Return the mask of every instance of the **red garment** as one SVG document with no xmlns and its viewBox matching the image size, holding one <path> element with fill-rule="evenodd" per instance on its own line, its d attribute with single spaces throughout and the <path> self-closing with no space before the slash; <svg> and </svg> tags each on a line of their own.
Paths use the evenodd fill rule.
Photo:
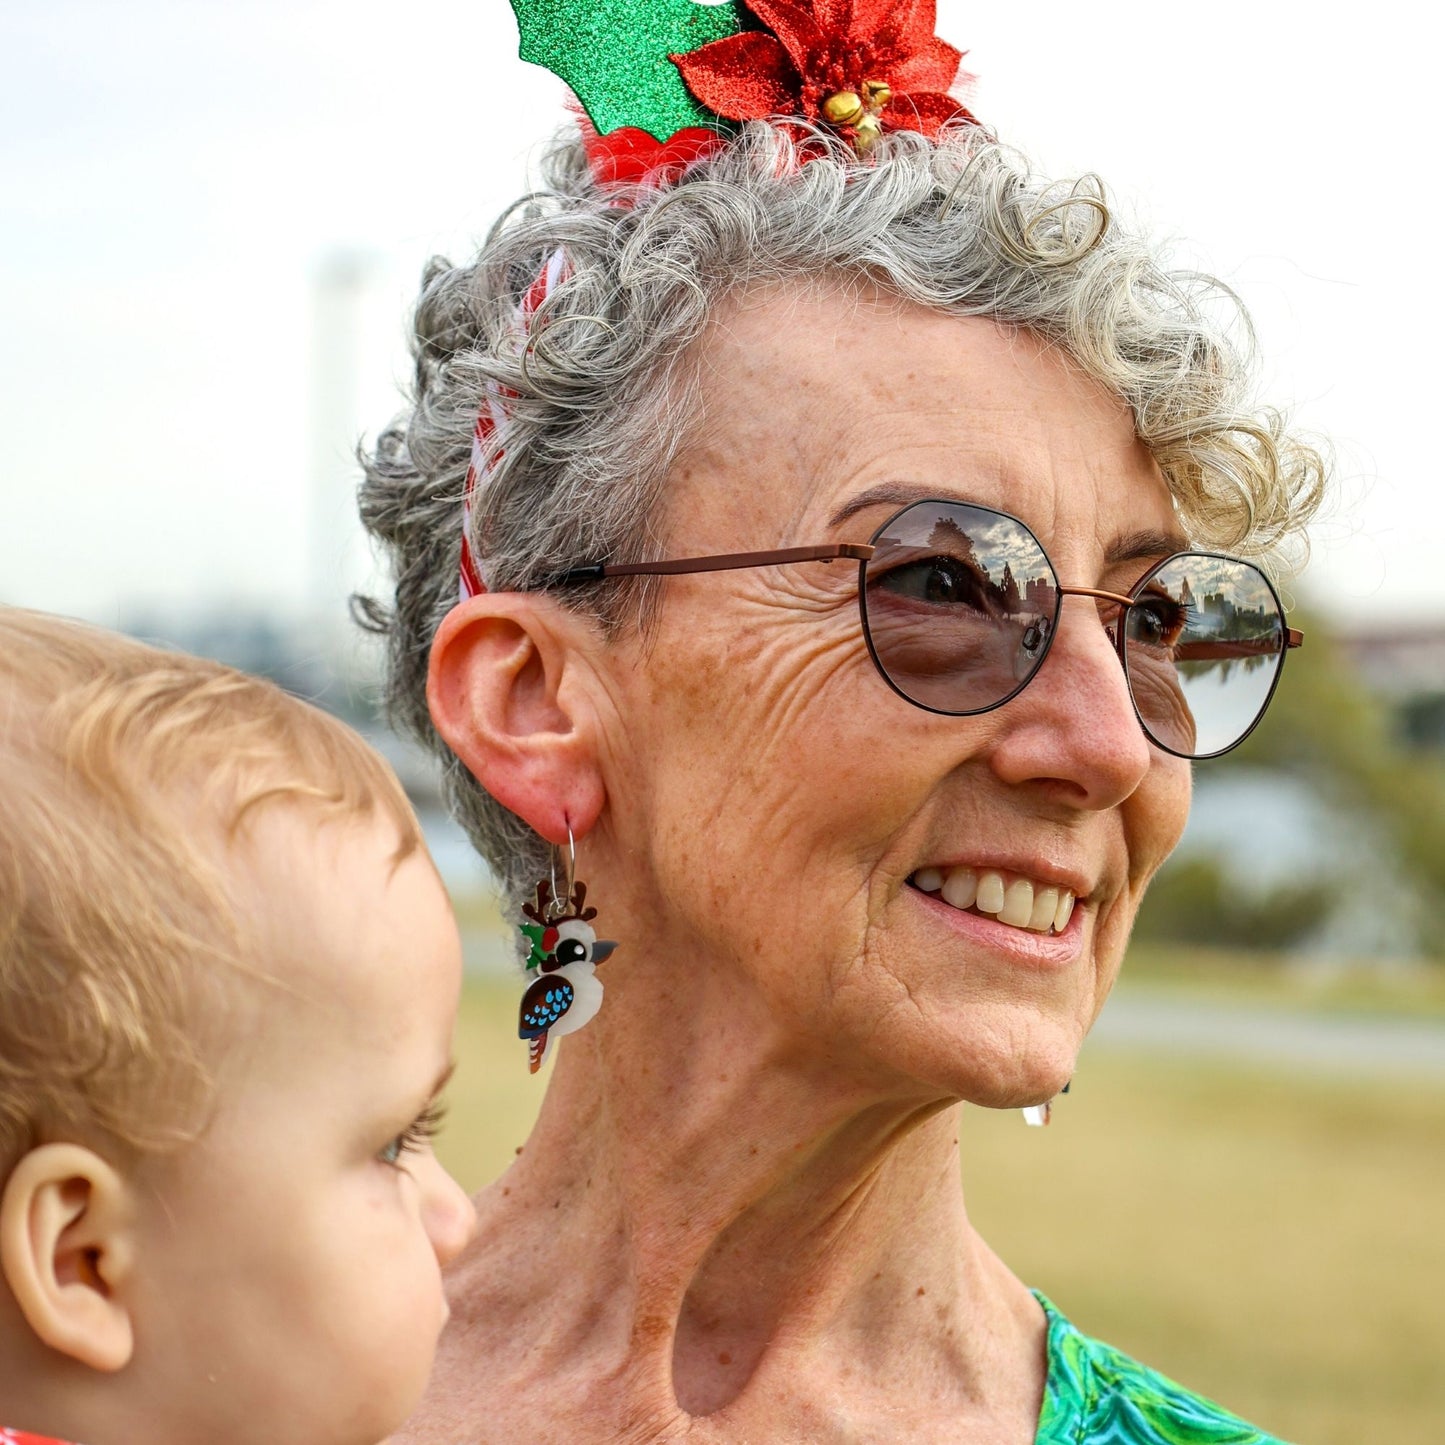
<svg viewBox="0 0 1445 1445">
<path fill-rule="evenodd" d="M 0 1445 L 70 1445 L 70 1442 L 65 1442 L 51 1437 L 0 1426 Z"/>
</svg>

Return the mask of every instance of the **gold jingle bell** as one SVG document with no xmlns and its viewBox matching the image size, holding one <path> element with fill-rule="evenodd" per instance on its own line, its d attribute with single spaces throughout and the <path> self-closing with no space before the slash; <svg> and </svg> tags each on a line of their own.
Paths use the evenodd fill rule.
<svg viewBox="0 0 1445 1445">
<path fill-rule="evenodd" d="M 866 114 L 863 101 L 856 93 L 849 91 L 835 93 L 826 98 L 822 105 L 822 113 L 828 122 L 836 126 L 853 125 Z"/>
<path fill-rule="evenodd" d="M 885 81 L 865 80 L 862 85 L 862 95 L 852 91 L 837 92 L 824 99 L 821 108 L 823 117 L 834 126 L 851 126 L 854 131 L 854 147 L 860 155 L 867 153 L 882 134 L 882 127 L 878 116 L 891 99 L 891 89 Z"/>
<path fill-rule="evenodd" d="M 855 147 L 860 155 L 867 153 L 882 134 L 881 122 L 873 114 L 866 114 L 855 123 Z"/>
</svg>

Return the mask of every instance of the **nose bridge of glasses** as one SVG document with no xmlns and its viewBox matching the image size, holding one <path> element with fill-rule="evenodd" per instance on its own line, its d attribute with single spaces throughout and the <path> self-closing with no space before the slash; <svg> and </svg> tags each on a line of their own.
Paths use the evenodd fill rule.
<svg viewBox="0 0 1445 1445">
<path fill-rule="evenodd" d="M 1066 586 L 1060 585 L 1057 589 L 1061 596 L 1080 596 L 1112 602 L 1126 608 L 1133 605 L 1134 599 L 1126 595 L 1100 589 L 1075 586 Z"/>
<path fill-rule="evenodd" d="M 1133 603 L 1133 599 L 1125 595 L 1102 589 L 1074 586 L 1058 586 L 1060 604 L 1065 596 L 1076 596 L 1093 600 L 1099 613 L 1100 622 L 1123 663 L 1124 629 L 1121 623 L 1123 614 Z M 1112 617 L 1107 615 L 1110 608 L 1119 608 L 1118 612 Z"/>
</svg>

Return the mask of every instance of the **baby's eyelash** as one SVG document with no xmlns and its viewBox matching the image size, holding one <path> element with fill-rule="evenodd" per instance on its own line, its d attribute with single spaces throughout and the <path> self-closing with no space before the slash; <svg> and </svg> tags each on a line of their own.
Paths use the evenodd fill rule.
<svg viewBox="0 0 1445 1445">
<path fill-rule="evenodd" d="M 406 1153 L 422 1151 L 439 1133 L 446 1114 L 445 1105 L 439 1100 L 433 1100 L 411 1124 L 384 1147 L 379 1156 L 383 1162 L 396 1165 Z"/>
</svg>

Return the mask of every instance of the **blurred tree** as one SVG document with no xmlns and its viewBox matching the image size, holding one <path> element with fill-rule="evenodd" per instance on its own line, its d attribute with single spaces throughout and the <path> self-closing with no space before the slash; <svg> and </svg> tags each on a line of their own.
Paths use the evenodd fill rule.
<svg viewBox="0 0 1445 1445">
<path fill-rule="evenodd" d="M 1304 647 L 1290 653 L 1268 716 L 1225 765 L 1272 769 L 1302 781 L 1347 829 L 1355 819 L 1361 832 L 1388 849 L 1407 889 L 1420 900 L 1421 950 L 1445 962 L 1445 756 L 1411 746 L 1401 713 L 1367 690 L 1336 644 L 1330 627 L 1317 616 L 1299 611 L 1290 618 L 1307 634 Z M 1183 859 L 1160 875 L 1141 921 L 1141 936 L 1269 947 L 1302 942 L 1329 908 L 1330 897 L 1346 879 L 1304 879 L 1264 891 L 1240 889 L 1217 859 Z"/>
<path fill-rule="evenodd" d="M 1163 870 L 1151 887 L 1135 935 L 1145 941 L 1183 942 L 1211 947 L 1248 949 L 1252 951 L 1286 951 L 1305 942 L 1327 914 L 1336 891 L 1334 880 L 1314 880 L 1261 889 L 1243 890 L 1217 857 L 1199 856 L 1180 859 Z"/>
</svg>

